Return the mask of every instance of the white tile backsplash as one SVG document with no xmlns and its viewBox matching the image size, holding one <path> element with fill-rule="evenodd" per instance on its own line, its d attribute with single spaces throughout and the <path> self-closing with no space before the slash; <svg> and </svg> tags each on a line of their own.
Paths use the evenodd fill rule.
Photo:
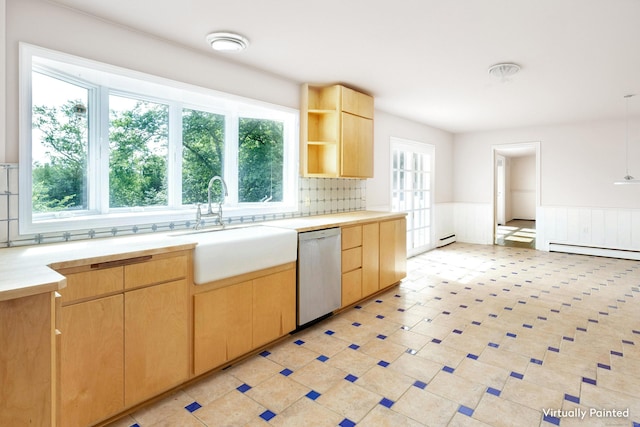
<svg viewBox="0 0 640 427">
<path fill-rule="evenodd" d="M 0 248 L 12 246 L 25 246 L 43 243 L 49 243 L 91 239 L 97 238 L 185 229 L 193 226 L 192 222 L 184 221 L 121 227 L 109 227 L 101 229 L 78 230 L 22 236 L 18 235 L 18 164 L 0 163 Z M 225 217 L 225 221 L 232 224 L 247 223 L 305 216 L 363 210 L 366 206 L 366 180 L 337 178 L 309 178 L 301 177 L 299 181 L 298 198 L 298 210 L 286 213 L 231 217 Z"/>
</svg>

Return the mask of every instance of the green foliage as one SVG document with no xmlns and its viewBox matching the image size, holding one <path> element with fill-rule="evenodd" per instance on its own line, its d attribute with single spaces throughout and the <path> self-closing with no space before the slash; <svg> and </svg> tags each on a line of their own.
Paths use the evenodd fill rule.
<svg viewBox="0 0 640 427">
<path fill-rule="evenodd" d="M 109 207 L 163 206 L 168 204 L 168 106 L 140 101 L 131 109 L 110 111 L 109 148 Z M 44 150 L 45 159 L 33 163 L 33 213 L 88 208 L 87 179 L 88 128 L 86 118 L 77 116 L 74 110 L 76 101 L 69 101 L 62 107 L 33 106 L 33 126 L 42 136 L 38 142 Z M 242 118 L 239 122 L 239 202 L 281 201 L 283 173 L 283 123 L 268 120 Z M 208 182 L 215 175 L 223 176 L 225 131 L 225 116 L 201 111 L 185 109 L 182 115 L 182 204 L 206 203 Z M 217 200 L 220 189 L 216 188 L 218 194 L 213 195 Z"/>
<path fill-rule="evenodd" d="M 225 121 L 225 116 L 196 110 L 185 109 L 182 116 L 183 126 L 182 193 L 182 204 L 188 204 L 203 203 L 207 201 L 208 182 L 215 175 L 223 176 L 224 135 Z"/>
<path fill-rule="evenodd" d="M 33 110 L 33 128 L 39 129 L 43 135 L 40 143 L 49 162 L 43 164 L 36 162 L 33 166 L 33 212 L 45 212 L 69 209 L 87 209 L 87 195 L 85 190 L 87 149 L 88 144 L 86 119 L 76 116 L 74 109 L 75 101 L 69 101 L 61 107 L 60 111 L 54 107 L 35 106 Z"/>
<path fill-rule="evenodd" d="M 167 205 L 168 106 L 138 101 L 133 109 L 121 111 L 111 111 L 110 130 L 109 190 L 110 196 L 110 207 L 125 207 Z"/>
<path fill-rule="evenodd" d="M 283 123 L 268 120 L 240 118 L 239 130 L 239 202 L 282 201 L 283 161 Z"/>
</svg>

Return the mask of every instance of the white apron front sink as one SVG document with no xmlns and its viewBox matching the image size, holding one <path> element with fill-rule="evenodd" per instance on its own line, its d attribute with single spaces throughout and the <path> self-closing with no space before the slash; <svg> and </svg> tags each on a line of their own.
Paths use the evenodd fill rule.
<svg viewBox="0 0 640 427">
<path fill-rule="evenodd" d="M 265 226 L 250 226 L 242 228 L 234 228 L 212 231 L 205 230 L 187 235 L 198 243 L 194 251 L 194 281 L 197 286 L 218 280 L 291 262 L 297 261 L 297 231 L 288 229 Z"/>
</svg>

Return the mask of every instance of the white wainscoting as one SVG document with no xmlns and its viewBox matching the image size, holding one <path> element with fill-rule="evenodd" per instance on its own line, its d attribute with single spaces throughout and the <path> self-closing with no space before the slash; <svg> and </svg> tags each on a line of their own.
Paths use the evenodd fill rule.
<svg viewBox="0 0 640 427">
<path fill-rule="evenodd" d="M 457 241 L 469 243 L 486 244 L 493 245 L 493 217 L 491 204 L 477 203 L 455 203 L 453 216 L 454 220 L 454 228 Z"/>
<path fill-rule="evenodd" d="M 434 203 L 434 218 L 435 234 L 434 232 L 435 239 L 434 246 L 437 247 L 444 246 L 457 240 L 454 217 L 455 213 L 455 203 Z"/>
<path fill-rule="evenodd" d="M 541 209 L 544 226 L 544 232 L 537 237 L 542 237 L 545 250 L 549 250 L 549 243 L 555 243 L 587 247 L 613 249 L 631 251 L 640 251 L 640 210 L 636 209 L 595 208 L 583 207 L 545 207 Z"/>
</svg>

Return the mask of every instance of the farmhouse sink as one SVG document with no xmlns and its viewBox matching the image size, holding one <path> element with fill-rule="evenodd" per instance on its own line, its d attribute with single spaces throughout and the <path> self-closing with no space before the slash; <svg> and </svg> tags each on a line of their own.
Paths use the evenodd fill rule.
<svg viewBox="0 0 640 427">
<path fill-rule="evenodd" d="M 265 226 L 250 226 L 239 228 L 205 230 L 182 234 L 197 242 L 194 253 L 194 281 L 197 286 L 214 281 L 295 261 L 297 257 L 297 231 L 288 229 Z"/>
</svg>

